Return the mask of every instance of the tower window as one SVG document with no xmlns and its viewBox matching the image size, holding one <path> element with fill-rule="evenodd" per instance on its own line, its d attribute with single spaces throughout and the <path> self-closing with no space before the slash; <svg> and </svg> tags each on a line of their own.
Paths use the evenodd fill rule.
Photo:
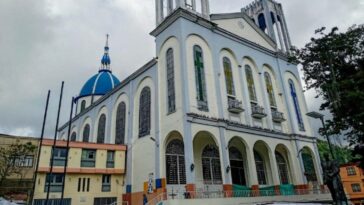
<svg viewBox="0 0 364 205">
<path fill-rule="evenodd" d="M 77 136 L 76 133 L 77 132 L 72 132 L 71 136 L 70 141 L 76 141 Z"/>
<path fill-rule="evenodd" d="M 151 124 L 151 92 L 149 87 L 144 87 L 142 91 L 141 92 L 139 106 L 139 137 L 143 137 L 148 135 L 150 134 Z"/>
<path fill-rule="evenodd" d="M 105 138 L 106 122 L 106 116 L 105 114 L 101 114 L 100 118 L 99 119 L 98 126 L 97 139 L 97 143 L 104 143 Z"/>
<path fill-rule="evenodd" d="M 204 69 L 203 53 L 201 47 L 196 45 L 195 45 L 193 49 L 194 49 L 194 57 L 195 73 L 196 83 L 197 101 L 198 109 L 202 111 L 208 111 L 208 106 L 206 89 L 206 85 Z"/>
<path fill-rule="evenodd" d="M 256 102 L 257 100 L 255 88 L 254 79 L 251 67 L 248 65 L 246 65 L 245 68 L 247 82 L 248 86 L 249 96 L 251 101 L 255 101 Z"/>
<path fill-rule="evenodd" d="M 235 92 L 234 85 L 232 69 L 231 62 L 227 57 L 224 57 L 223 60 L 223 64 L 225 77 L 226 89 L 228 95 L 230 95 L 235 96 Z"/>
<path fill-rule="evenodd" d="M 83 140 L 81 141 L 85 142 L 89 142 L 90 128 L 89 124 L 86 124 L 83 131 Z"/>
<path fill-rule="evenodd" d="M 84 100 L 82 100 L 81 104 L 81 108 L 80 112 L 83 112 L 86 108 L 86 101 Z"/>
<path fill-rule="evenodd" d="M 167 50 L 166 56 L 167 74 L 167 89 L 168 107 L 168 113 L 174 112 L 175 110 L 175 89 L 174 70 L 174 62 L 173 49 L 171 48 Z"/>
<path fill-rule="evenodd" d="M 123 102 L 121 102 L 118 106 L 117 108 L 116 117 L 115 135 L 115 144 L 124 144 L 125 134 L 125 129 L 126 119 L 125 121 L 126 115 L 126 104 Z"/>
<path fill-rule="evenodd" d="M 276 107 L 276 101 L 275 99 L 273 86 L 271 78 L 268 72 L 265 72 L 264 75 L 266 86 L 268 96 L 270 104 L 270 106 Z"/>
<path fill-rule="evenodd" d="M 299 102 L 298 100 L 296 91 L 295 86 L 292 80 L 290 78 L 288 82 L 289 83 L 290 91 L 296 114 L 298 124 L 300 132 L 305 130 L 304 125 L 300 108 Z"/>
</svg>

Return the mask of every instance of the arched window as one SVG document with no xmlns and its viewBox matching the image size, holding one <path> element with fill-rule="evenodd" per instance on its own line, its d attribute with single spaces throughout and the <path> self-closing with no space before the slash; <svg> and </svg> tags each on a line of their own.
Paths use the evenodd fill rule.
<svg viewBox="0 0 364 205">
<path fill-rule="evenodd" d="M 184 151 L 184 146 L 183 141 L 176 139 L 175 139 L 168 143 L 166 150 L 166 168 L 167 180 L 167 184 L 186 184 L 185 160 Z"/>
<path fill-rule="evenodd" d="M 266 85 L 267 93 L 269 98 L 270 106 L 276 107 L 277 105 L 276 106 L 276 101 L 275 99 L 273 86 L 271 78 L 268 72 L 265 72 L 264 75 Z"/>
<path fill-rule="evenodd" d="M 204 183 L 207 184 L 221 184 L 222 182 L 222 177 L 220 163 L 219 152 L 217 148 L 214 146 L 208 145 L 203 149 L 202 156 L 202 167 Z"/>
<path fill-rule="evenodd" d="M 204 63 L 203 54 L 202 50 L 200 46 L 195 45 L 193 48 L 194 52 L 194 56 L 195 74 L 196 85 L 197 99 L 197 103 L 198 109 L 204 111 L 208 111 L 208 105 L 206 89 L 206 85 L 204 69 Z"/>
<path fill-rule="evenodd" d="M 105 138 L 106 122 L 106 116 L 105 114 L 101 114 L 101 115 L 98 122 L 97 140 L 97 143 L 104 143 Z"/>
<path fill-rule="evenodd" d="M 307 181 L 309 181 L 313 182 L 317 181 L 317 178 L 314 164 L 312 156 L 310 152 L 307 148 L 304 148 L 302 152 L 302 159 L 304 167 L 304 174 L 306 177 Z"/>
<path fill-rule="evenodd" d="M 234 85 L 232 69 L 231 62 L 227 57 L 224 57 L 223 59 L 223 63 L 225 78 L 227 94 L 230 95 L 235 96 L 235 92 Z"/>
<path fill-rule="evenodd" d="M 149 87 L 144 87 L 142 91 L 141 90 L 139 109 L 139 137 L 142 137 L 150 134 L 151 124 L 151 92 Z"/>
<path fill-rule="evenodd" d="M 262 13 L 258 15 L 258 20 L 259 26 L 264 33 L 266 28 L 267 28 L 264 14 Z"/>
<path fill-rule="evenodd" d="M 81 102 L 81 108 L 80 112 L 83 112 L 86 108 L 86 102 L 87 101 L 83 100 Z"/>
<path fill-rule="evenodd" d="M 76 141 L 76 132 L 72 132 L 70 139 L 70 141 Z"/>
<path fill-rule="evenodd" d="M 290 78 L 288 81 L 290 89 L 290 91 L 294 106 L 297 118 L 299 129 L 299 130 L 303 131 L 305 130 L 303 121 L 301 112 L 297 95 L 294 83 L 293 82 Z"/>
<path fill-rule="evenodd" d="M 86 124 L 83 131 L 83 140 L 81 141 L 85 142 L 89 142 L 90 128 L 89 124 Z"/>
<path fill-rule="evenodd" d="M 231 171 L 232 180 L 233 184 L 242 185 L 246 185 L 245 173 L 244 168 L 243 158 L 241 152 L 235 147 L 230 147 L 229 150 L 229 155 Z"/>
<path fill-rule="evenodd" d="M 117 108 L 116 117 L 115 135 L 115 144 L 124 144 L 125 134 L 125 129 L 126 119 L 125 121 L 126 115 L 126 105 L 124 102 L 120 102 Z"/>
<path fill-rule="evenodd" d="M 255 88 L 254 81 L 254 79 L 251 67 L 249 65 L 245 65 L 245 69 L 247 81 L 248 86 L 249 96 L 251 101 L 255 101 L 256 102 L 257 100 Z"/>
<path fill-rule="evenodd" d="M 255 151 L 254 150 L 254 155 L 256 167 L 257 174 L 258 178 L 258 182 L 260 185 L 264 185 L 267 184 L 266 177 L 266 171 L 263 159 L 259 153 Z"/>
<path fill-rule="evenodd" d="M 174 71 L 174 60 L 173 49 L 171 48 L 170 47 L 167 51 L 166 56 L 167 74 L 167 89 L 168 107 L 168 113 L 174 112 L 175 110 L 175 90 Z"/>
<path fill-rule="evenodd" d="M 289 176 L 288 169 L 286 161 L 282 155 L 278 152 L 275 152 L 275 154 L 278 170 L 281 183 L 282 184 L 288 184 L 289 182 Z"/>
</svg>

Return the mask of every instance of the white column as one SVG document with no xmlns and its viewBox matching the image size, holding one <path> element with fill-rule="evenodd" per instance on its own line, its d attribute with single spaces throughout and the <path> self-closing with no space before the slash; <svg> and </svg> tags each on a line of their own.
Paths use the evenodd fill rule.
<svg viewBox="0 0 364 205">
<path fill-rule="evenodd" d="M 168 16 L 171 12 L 172 14 L 173 8 L 173 0 L 167 0 L 167 14 Z"/>
<path fill-rule="evenodd" d="M 190 6 L 192 6 L 192 10 L 195 11 L 196 11 L 196 0 L 191 0 L 192 5 Z"/>
<path fill-rule="evenodd" d="M 248 173 L 247 177 L 249 181 L 249 185 L 251 186 L 254 185 L 258 185 L 258 179 L 257 174 L 255 161 L 253 148 L 249 149 L 251 148 L 246 147 L 247 163 Z"/>
<path fill-rule="evenodd" d="M 273 185 L 280 185 L 280 181 L 279 177 L 277 164 L 275 155 L 275 151 L 270 149 L 269 154 L 269 158 L 271 170 L 271 174 L 273 181 Z"/>
<path fill-rule="evenodd" d="M 155 0 L 156 14 L 156 25 L 158 26 L 163 20 L 163 0 Z"/>
<path fill-rule="evenodd" d="M 201 0 L 202 12 L 203 17 L 209 19 L 210 17 L 210 11 L 209 4 L 209 0 Z"/>
</svg>

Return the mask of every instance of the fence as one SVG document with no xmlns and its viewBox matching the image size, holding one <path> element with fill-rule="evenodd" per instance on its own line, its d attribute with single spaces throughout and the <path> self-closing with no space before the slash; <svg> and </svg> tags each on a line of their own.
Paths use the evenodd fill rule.
<svg viewBox="0 0 364 205">
<path fill-rule="evenodd" d="M 163 193 L 159 195 L 153 199 L 148 202 L 147 205 L 159 205 L 159 202 L 166 200 L 184 199 L 188 200 L 189 199 L 197 199 L 220 198 L 244 197 L 261 197 L 284 196 L 304 195 L 319 194 L 326 194 L 330 193 L 328 189 L 312 189 L 311 190 L 305 189 L 298 189 L 283 191 L 285 190 L 250 190 L 228 191 L 206 191 L 184 192 L 171 192 Z"/>
</svg>

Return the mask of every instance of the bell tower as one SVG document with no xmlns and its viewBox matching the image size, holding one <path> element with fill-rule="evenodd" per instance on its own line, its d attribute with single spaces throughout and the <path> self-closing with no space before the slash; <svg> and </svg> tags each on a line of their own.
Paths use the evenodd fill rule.
<svg viewBox="0 0 364 205">
<path fill-rule="evenodd" d="M 155 0 L 156 12 L 156 24 L 157 26 L 169 15 L 176 9 L 181 8 L 188 10 L 204 18 L 209 19 L 210 19 L 210 13 L 209 0 Z"/>
<path fill-rule="evenodd" d="M 283 52 L 289 52 L 291 47 L 291 42 L 286 22 L 285 18 L 281 4 L 273 0 L 256 0 L 241 10 L 246 13 L 258 26 L 276 42 L 279 49 Z"/>
</svg>

